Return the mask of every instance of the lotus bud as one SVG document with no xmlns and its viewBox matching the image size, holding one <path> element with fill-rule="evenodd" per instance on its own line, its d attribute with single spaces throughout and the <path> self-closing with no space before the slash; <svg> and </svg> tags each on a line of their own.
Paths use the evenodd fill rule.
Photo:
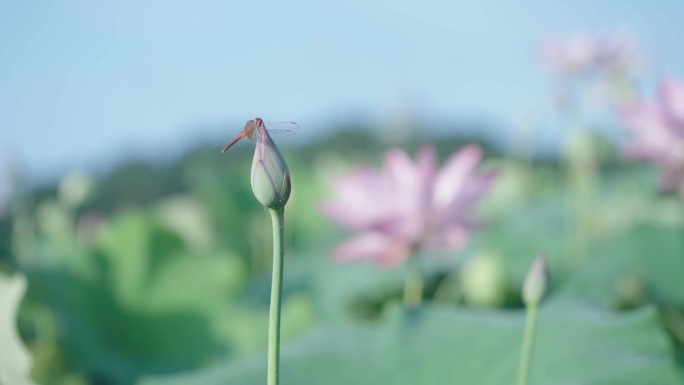
<svg viewBox="0 0 684 385">
<path fill-rule="evenodd" d="M 243 130 L 236 138 L 223 148 L 222 153 L 226 152 L 229 148 L 242 138 L 246 138 L 257 142 L 252 166 L 251 179 L 251 184 L 254 195 L 263 206 L 270 209 L 279 209 L 284 207 L 289 198 L 291 190 L 290 173 L 284 158 L 269 135 L 262 119 L 257 118 L 247 122 Z"/>
<path fill-rule="evenodd" d="M 264 127 L 258 130 L 257 139 L 257 143 L 252 166 L 251 181 L 252 189 L 254 194 L 261 204 L 266 207 L 272 209 L 282 208 L 288 201 L 291 191 L 291 183 L 289 170 L 285 160 L 268 133 Z"/>
<path fill-rule="evenodd" d="M 488 252 L 484 252 L 471 258 L 463 268 L 461 281 L 462 283 L 463 294 L 467 302 L 476 306 L 500 306 L 505 303 L 507 287 L 506 280 L 506 273 L 503 261 L 499 255 Z"/>
<path fill-rule="evenodd" d="M 86 201 L 93 191 L 93 184 L 89 177 L 83 173 L 77 172 L 72 172 L 60 184 L 58 190 L 58 196 L 60 201 L 70 208 L 76 208 Z"/>
<path fill-rule="evenodd" d="M 535 261 L 529 271 L 525 279 L 523 286 L 523 294 L 522 292 L 523 302 L 528 306 L 535 306 L 539 304 L 541 300 L 548 290 L 550 285 L 550 277 L 546 257 L 544 254 L 540 254 Z"/>
</svg>

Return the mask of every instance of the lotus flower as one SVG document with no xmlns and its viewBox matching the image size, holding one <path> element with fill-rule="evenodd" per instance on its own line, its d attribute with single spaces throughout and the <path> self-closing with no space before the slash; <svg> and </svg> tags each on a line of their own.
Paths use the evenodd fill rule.
<svg viewBox="0 0 684 385">
<path fill-rule="evenodd" d="M 615 35 L 608 38 L 599 38 L 585 34 L 579 34 L 563 39 L 553 39 L 543 44 L 541 53 L 544 61 L 557 72 L 566 76 L 575 76 L 603 70 L 615 73 L 624 73 L 630 71 L 634 65 L 635 59 L 635 52 L 633 42 L 621 35 Z"/>
<path fill-rule="evenodd" d="M 437 169 L 435 150 L 432 146 L 424 146 L 418 150 L 415 163 L 401 149 L 393 149 L 386 152 L 383 169 L 379 170 L 362 167 L 334 182 L 334 199 L 323 203 L 321 209 L 324 214 L 346 228 L 360 232 L 357 236 L 336 248 L 334 255 L 336 260 L 343 262 L 370 260 L 385 266 L 395 266 L 406 260 L 414 250 L 420 249 L 452 251 L 461 249 L 465 244 L 469 233 L 477 224 L 473 214 L 474 206 L 490 188 L 496 177 L 496 172 L 492 171 L 480 173 L 475 170 L 482 157 L 482 149 L 475 145 L 468 145 L 450 157 L 441 169 Z"/>
<path fill-rule="evenodd" d="M 662 172 L 660 187 L 662 191 L 669 191 L 677 187 L 684 198 L 684 83 L 674 79 L 666 79 L 661 83 L 659 96 L 656 101 L 643 101 L 635 103 L 620 111 L 620 117 L 632 136 L 624 148 L 624 152 L 628 157 L 653 163 L 659 166 Z"/>
</svg>

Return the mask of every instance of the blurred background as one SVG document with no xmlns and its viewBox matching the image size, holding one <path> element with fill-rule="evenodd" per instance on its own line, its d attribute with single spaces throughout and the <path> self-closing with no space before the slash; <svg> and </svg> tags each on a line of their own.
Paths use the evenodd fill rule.
<svg viewBox="0 0 684 385">
<path fill-rule="evenodd" d="M 516 373 L 525 313 L 519 290 L 530 264 L 541 251 L 548 255 L 554 285 L 540 318 L 540 333 L 532 379 L 544 384 L 681 384 L 684 368 L 684 93 L 683 4 L 675 1 L 550 3 L 545 1 L 415 2 L 381 0 L 336 2 L 102 1 L 41 2 L 0 0 L 0 384 L 263 384 L 270 284 L 271 240 L 269 217 L 253 196 L 249 181 L 254 143 L 241 142 L 223 156 L 218 151 L 240 131 L 248 119 L 298 122 L 296 136 L 274 137 L 292 170 L 293 194 L 286 210 L 286 263 L 283 317 L 283 382 L 304 384 L 503 383 Z M 352 234 L 320 211 L 322 202 L 335 198 L 335 181 L 361 166 L 380 170 L 386 150 L 398 147 L 412 159 L 421 144 L 435 144 L 440 164 L 471 142 L 484 149 L 481 169 L 498 171 L 498 178 L 476 206 L 481 226 L 469 232 L 467 243 L 440 256 L 421 255 L 424 289 L 419 310 L 406 308 L 403 296 L 408 266 L 382 267 L 371 262 L 342 264 L 332 259 L 332 250 Z M 331 370 L 349 374 L 329 379 Z"/>
</svg>

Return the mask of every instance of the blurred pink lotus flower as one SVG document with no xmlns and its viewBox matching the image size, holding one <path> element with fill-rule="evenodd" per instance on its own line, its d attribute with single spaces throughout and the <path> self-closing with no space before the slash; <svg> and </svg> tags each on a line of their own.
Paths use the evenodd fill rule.
<svg viewBox="0 0 684 385">
<path fill-rule="evenodd" d="M 635 64 L 636 54 L 633 42 L 623 35 L 616 34 L 607 38 L 600 38 L 584 34 L 578 34 L 564 39 L 552 39 L 542 45 L 541 55 L 544 62 L 561 75 L 570 77 L 584 75 L 594 72 L 605 71 L 616 74 L 625 74 L 632 70 Z"/>
<path fill-rule="evenodd" d="M 342 226 L 361 233 L 334 249 L 334 259 L 343 262 L 370 260 L 387 267 L 395 266 L 406 260 L 413 251 L 420 249 L 450 251 L 462 249 L 466 241 L 468 234 L 477 224 L 473 214 L 473 208 L 493 184 L 496 178 L 496 171 L 478 172 L 474 171 L 482 157 L 482 149 L 476 145 L 469 145 L 452 155 L 441 169 L 437 168 L 435 149 L 431 146 L 423 146 L 418 150 L 415 163 L 400 149 L 389 150 L 385 155 L 384 166 L 381 170 L 362 167 L 334 182 L 334 199 L 323 203 L 321 209 L 324 214 Z"/>
<path fill-rule="evenodd" d="M 629 157 L 653 163 L 659 166 L 662 172 L 660 187 L 661 191 L 669 191 L 677 187 L 684 198 L 684 83 L 680 80 L 666 79 L 660 83 L 659 97 L 654 101 L 642 101 L 634 103 L 620 111 L 621 119 L 630 132 L 632 136 L 624 147 L 625 154 Z"/>
</svg>

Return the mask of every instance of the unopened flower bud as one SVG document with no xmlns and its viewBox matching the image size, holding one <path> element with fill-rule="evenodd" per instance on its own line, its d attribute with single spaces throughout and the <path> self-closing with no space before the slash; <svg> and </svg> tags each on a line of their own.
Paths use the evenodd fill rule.
<svg viewBox="0 0 684 385">
<path fill-rule="evenodd" d="M 535 261 L 529 271 L 525 279 L 523 286 L 523 294 L 522 292 L 523 302 L 528 306 L 539 304 L 541 300 L 548 290 L 550 285 L 550 277 L 546 257 L 544 254 L 540 254 Z"/>
<path fill-rule="evenodd" d="M 500 257 L 496 254 L 488 252 L 484 252 L 476 255 L 467 262 L 463 269 L 461 278 L 463 294 L 468 303 L 477 306 L 500 306 L 505 302 L 506 296 L 506 273 L 504 265 Z"/>
<path fill-rule="evenodd" d="M 79 172 L 72 172 L 59 184 L 58 193 L 59 200 L 70 208 L 76 208 L 86 201 L 91 194 L 93 189 L 93 185 L 91 180 L 86 174 Z"/>
<path fill-rule="evenodd" d="M 290 173 L 284 158 L 277 148 L 275 144 L 259 119 L 257 130 L 256 139 L 257 143 L 252 166 L 251 181 L 252 189 L 255 196 L 263 206 L 272 209 L 276 209 L 284 207 L 288 200 L 291 192 L 291 186 Z"/>
</svg>

